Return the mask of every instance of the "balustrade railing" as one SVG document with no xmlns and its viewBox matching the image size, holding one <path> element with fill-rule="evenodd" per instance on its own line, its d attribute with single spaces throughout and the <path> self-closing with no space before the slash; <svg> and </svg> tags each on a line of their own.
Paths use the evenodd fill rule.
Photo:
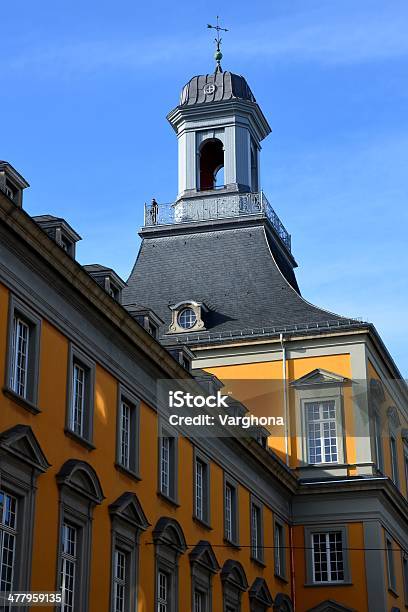
<svg viewBox="0 0 408 612">
<path fill-rule="evenodd" d="M 145 223 L 146 227 L 222 219 L 254 215 L 264 215 L 268 218 L 280 239 L 287 249 L 291 252 L 291 237 L 262 191 L 255 193 L 244 193 L 216 195 L 209 197 L 185 199 L 173 203 L 161 204 L 154 202 L 150 204 L 145 204 Z"/>
</svg>

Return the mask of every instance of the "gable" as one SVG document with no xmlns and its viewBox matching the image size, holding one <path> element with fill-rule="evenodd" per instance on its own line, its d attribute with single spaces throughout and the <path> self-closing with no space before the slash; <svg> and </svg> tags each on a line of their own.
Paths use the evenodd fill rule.
<svg viewBox="0 0 408 612">
<path fill-rule="evenodd" d="M 45 472 L 50 466 L 32 429 L 26 425 L 17 425 L 0 434 L 0 448 L 40 472 Z"/>
<path fill-rule="evenodd" d="M 291 386 L 298 388 L 304 387 L 308 387 L 324 385 L 334 385 L 339 386 L 351 382 L 350 379 L 329 371 L 319 368 L 317 368 L 307 374 L 292 382 Z"/>
<path fill-rule="evenodd" d="M 345 606 L 340 603 L 333 600 L 327 600 L 312 608 L 307 612 L 356 612 L 356 610 Z"/>
</svg>

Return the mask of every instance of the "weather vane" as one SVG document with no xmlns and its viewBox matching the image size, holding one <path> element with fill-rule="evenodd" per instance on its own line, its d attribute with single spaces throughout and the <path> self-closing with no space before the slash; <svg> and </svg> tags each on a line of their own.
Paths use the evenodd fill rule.
<svg viewBox="0 0 408 612">
<path fill-rule="evenodd" d="M 216 30 L 217 34 L 216 38 L 214 39 L 216 44 L 216 51 L 214 57 L 217 63 L 216 71 L 222 72 L 221 64 L 221 60 L 223 56 L 221 51 L 220 46 L 222 42 L 222 38 L 220 36 L 220 31 L 228 32 L 228 30 L 219 26 L 219 16 L 217 16 L 217 25 L 215 26 L 207 23 L 207 28 L 214 29 Z"/>
</svg>

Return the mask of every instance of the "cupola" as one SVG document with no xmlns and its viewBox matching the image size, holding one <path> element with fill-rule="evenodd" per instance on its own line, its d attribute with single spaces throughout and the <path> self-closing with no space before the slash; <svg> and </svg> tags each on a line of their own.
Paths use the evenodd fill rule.
<svg viewBox="0 0 408 612">
<path fill-rule="evenodd" d="M 271 129 L 248 84 L 244 77 L 227 71 L 223 72 L 218 70 L 214 73 L 194 77 L 183 87 L 179 105 L 169 113 L 168 118 L 178 137 L 178 163 L 179 167 L 178 184 L 178 199 L 199 196 L 215 190 L 229 192 L 258 192 L 260 183 L 259 164 L 260 143 L 270 133 Z"/>
</svg>

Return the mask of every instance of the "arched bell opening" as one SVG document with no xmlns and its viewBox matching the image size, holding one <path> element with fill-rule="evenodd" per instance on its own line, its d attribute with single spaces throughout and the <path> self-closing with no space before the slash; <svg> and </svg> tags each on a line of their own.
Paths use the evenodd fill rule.
<svg viewBox="0 0 408 612">
<path fill-rule="evenodd" d="M 224 185 L 224 150 L 222 142 L 218 139 L 212 139 L 204 142 L 200 150 L 200 168 L 199 166 L 200 184 L 200 191 L 211 190 Z"/>
</svg>

